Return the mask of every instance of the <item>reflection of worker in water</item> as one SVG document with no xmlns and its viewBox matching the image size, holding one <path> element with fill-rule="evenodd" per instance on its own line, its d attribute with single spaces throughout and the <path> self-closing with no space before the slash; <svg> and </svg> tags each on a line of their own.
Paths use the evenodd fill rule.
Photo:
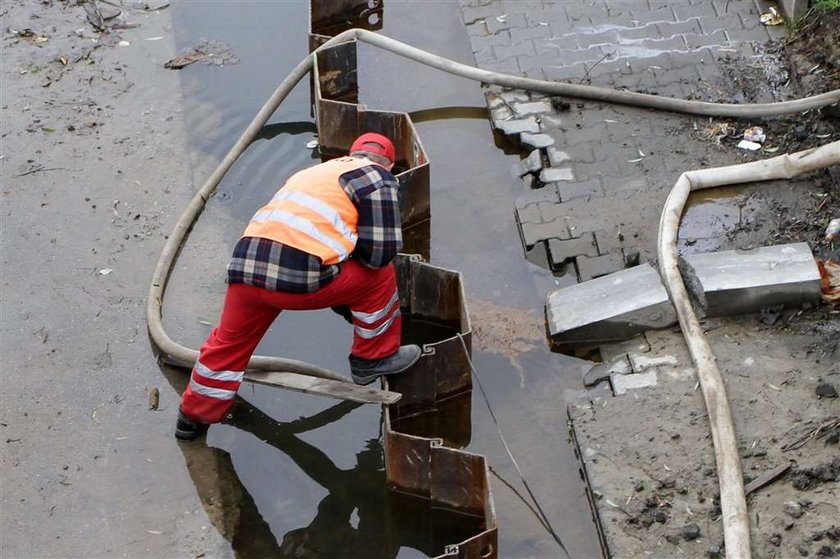
<svg viewBox="0 0 840 559">
<path fill-rule="evenodd" d="M 384 375 L 404 372 L 421 356 L 417 345 L 401 346 L 400 307 L 393 261 L 402 244 L 398 181 L 391 172 L 395 158 L 395 148 L 387 137 L 369 132 L 356 139 L 348 155 L 306 169 L 291 176 L 270 202 L 256 212 L 234 250 L 228 269 L 228 287 L 220 322 L 203 345 L 189 385 L 182 397 L 175 434 L 180 439 L 194 439 L 211 423 L 221 421 L 230 406 L 242 380 L 248 361 L 268 328 L 282 310 L 308 310 L 334 307 L 354 324 L 354 336 L 349 363 L 354 382 L 365 385 Z"/>
<path fill-rule="evenodd" d="M 319 503 L 315 517 L 309 525 L 286 533 L 279 546 L 279 552 L 263 547 L 264 556 L 329 558 L 374 556 L 381 557 L 396 557 L 400 547 L 399 536 L 389 533 L 384 521 L 387 490 L 381 444 L 377 438 L 366 441 L 365 449 L 357 453 L 355 467 L 344 470 L 337 467 L 324 452 L 295 435 L 335 422 L 361 404 L 343 402 L 314 416 L 287 423 L 276 423 L 263 413 L 244 402 L 240 402 L 228 423 L 251 433 L 284 453 L 313 480 L 330 492 Z"/>
</svg>

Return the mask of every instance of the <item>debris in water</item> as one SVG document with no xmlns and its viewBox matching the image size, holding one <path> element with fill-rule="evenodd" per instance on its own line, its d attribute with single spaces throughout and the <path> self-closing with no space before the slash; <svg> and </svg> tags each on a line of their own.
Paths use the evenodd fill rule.
<svg viewBox="0 0 840 559">
<path fill-rule="evenodd" d="M 319 143 L 317 139 L 307 142 L 306 147 L 309 149 L 314 149 L 318 147 Z"/>
<path fill-rule="evenodd" d="M 745 130 L 743 136 L 744 140 L 761 144 L 763 144 L 766 138 L 766 135 L 761 127 L 755 126 L 757 127 L 752 127 Z"/>
<path fill-rule="evenodd" d="M 759 19 L 762 24 L 768 26 L 773 26 L 780 25 L 786 23 L 784 18 L 775 7 L 770 7 L 768 11 L 760 15 Z"/>
<path fill-rule="evenodd" d="M 238 63 L 239 59 L 228 45 L 222 41 L 212 40 L 206 40 L 193 47 L 191 53 L 173 58 L 165 63 L 164 67 L 168 69 L 180 69 L 196 62 L 200 61 L 206 64 L 213 64 L 219 66 Z"/>
<path fill-rule="evenodd" d="M 160 394 L 158 387 L 154 387 L 150 392 L 149 397 L 149 410 L 154 411 L 158 410 L 159 406 Z"/>
<path fill-rule="evenodd" d="M 738 148 L 751 151 L 755 151 L 761 149 L 761 144 L 756 142 L 745 140 L 741 140 L 737 145 Z"/>
<path fill-rule="evenodd" d="M 98 274 L 101 275 L 107 275 L 111 274 L 113 270 L 109 268 L 106 268 L 98 270 Z"/>
<path fill-rule="evenodd" d="M 118 43 L 119 46 L 130 46 L 130 42 L 125 40 L 123 40 Z"/>
</svg>

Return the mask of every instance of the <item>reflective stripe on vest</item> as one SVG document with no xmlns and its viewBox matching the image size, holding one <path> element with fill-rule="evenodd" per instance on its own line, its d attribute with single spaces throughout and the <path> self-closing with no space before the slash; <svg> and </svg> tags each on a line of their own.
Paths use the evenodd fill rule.
<svg viewBox="0 0 840 559">
<path fill-rule="evenodd" d="M 327 265 L 339 263 L 347 259 L 355 247 L 358 236 L 358 211 L 339 183 L 339 177 L 345 173 L 370 165 L 376 165 L 367 159 L 355 157 L 342 157 L 303 170 L 293 175 L 268 203 L 257 211 L 242 236 L 267 238 L 317 256 Z"/>
</svg>

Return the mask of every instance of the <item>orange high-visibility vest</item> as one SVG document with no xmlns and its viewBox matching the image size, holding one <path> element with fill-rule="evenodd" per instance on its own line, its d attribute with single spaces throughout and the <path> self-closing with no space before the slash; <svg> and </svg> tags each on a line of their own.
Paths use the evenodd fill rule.
<svg viewBox="0 0 840 559">
<path fill-rule="evenodd" d="M 339 178 L 342 174 L 374 163 L 366 159 L 357 157 L 341 157 L 303 170 L 293 175 L 266 205 L 255 213 L 242 236 L 266 238 L 319 257 L 325 265 L 336 264 L 347 259 L 355 247 L 358 236 L 358 210 L 340 185 Z"/>
</svg>

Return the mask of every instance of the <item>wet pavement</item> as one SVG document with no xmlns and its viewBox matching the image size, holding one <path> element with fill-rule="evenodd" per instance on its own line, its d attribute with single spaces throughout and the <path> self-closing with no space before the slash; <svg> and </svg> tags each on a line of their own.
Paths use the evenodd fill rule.
<svg viewBox="0 0 840 559">
<path fill-rule="evenodd" d="M 544 340 L 541 311 L 544 291 L 556 283 L 549 273 L 524 261 L 512 209 L 514 189 L 509 170 L 519 154 L 506 155 L 495 143 L 479 85 L 426 69 L 362 45 L 360 55 L 360 101 L 374 108 L 408 111 L 418 116 L 416 126 L 432 163 L 431 263 L 462 271 L 475 332 L 474 359 L 498 419 L 519 463 L 563 543 L 577 557 L 597 556 L 598 544 L 573 451 L 566 438 L 564 397 L 578 389 L 581 367 L 577 360 L 549 353 Z M 165 325 L 175 338 L 194 347 L 201 343 L 220 308 L 226 257 L 253 209 L 271 196 L 284 176 L 314 162 L 314 154 L 304 147 L 316 132 L 309 115 L 308 89 L 303 83 L 271 119 L 269 139 L 258 141 L 227 176 L 194 229 L 169 285 L 165 314 Z M 289 453 L 285 445 L 268 444 L 232 423 L 212 428 L 206 443 L 226 453 L 236 474 L 223 476 L 244 496 L 245 509 L 256 508 L 264 521 L 253 533 L 244 523 L 233 543 L 260 540 L 267 550 L 302 531 L 317 543 L 325 539 L 312 517 L 347 484 L 373 487 L 356 465 L 356 455 L 378 438 L 381 411 L 375 406 L 353 409 L 326 426 L 303 434 L 310 453 L 335 466 L 313 471 L 309 462 Z M 280 57 L 266 50 L 259 36 L 242 32 L 251 24 L 223 28 L 218 22 L 229 17 L 224 4 L 198 7 L 186 3 L 175 11 L 181 51 L 207 35 L 227 42 L 242 62 L 225 68 L 191 66 L 184 74 L 187 120 L 196 163 L 196 183 L 208 173 L 212 160 L 220 158 L 288 69 L 306 54 L 304 7 L 261 5 L 252 13 L 253 21 L 281 19 L 291 39 Z M 466 450 L 487 455 L 495 477 L 491 478 L 500 525 L 500 556 L 555 556 L 563 551 L 519 497 L 525 490 L 503 449 L 484 402 L 476 392 L 472 406 L 472 438 Z M 341 371 L 345 370 L 349 328 L 329 312 L 284 314 L 268 333 L 257 352 L 302 359 Z M 432 13 L 414 2 L 385 7 L 383 34 L 470 63 L 471 54 L 456 2 L 445 2 Z M 240 392 L 250 405 L 282 423 L 318 414 L 336 405 L 332 401 L 248 385 Z M 364 556 L 414 556 L 441 552 L 440 542 L 428 520 L 391 521 L 387 543 L 365 547 Z M 365 540 L 358 517 L 362 510 L 415 519 L 416 506 L 391 510 L 379 490 L 353 493 L 358 515 L 342 520 L 344 528 Z M 196 301 L 196 288 L 204 295 Z"/>
</svg>

